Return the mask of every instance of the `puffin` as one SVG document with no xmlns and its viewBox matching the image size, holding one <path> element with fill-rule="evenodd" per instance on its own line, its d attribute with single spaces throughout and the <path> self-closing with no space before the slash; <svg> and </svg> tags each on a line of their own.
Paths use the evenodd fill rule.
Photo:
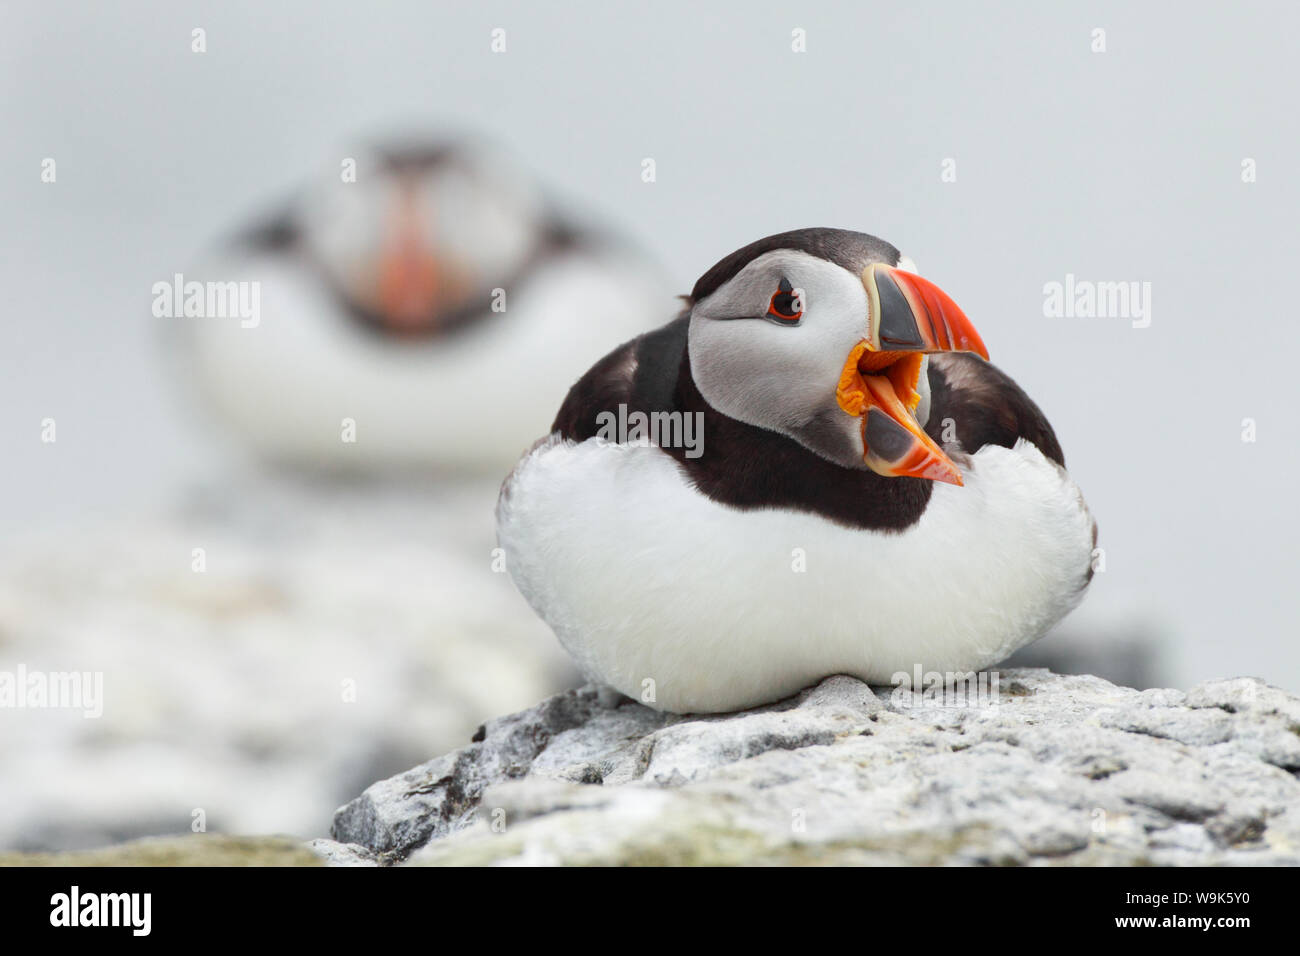
<svg viewBox="0 0 1300 956">
<path fill-rule="evenodd" d="M 274 213 L 254 221 L 197 263 L 201 283 L 255 283 L 260 314 L 253 321 L 238 317 L 168 318 L 173 363 L 203 411 L 262 460 L 290 468 L 354 474 L 456 472 L 500 475 L 543 430 L 571 383 L 614 342 L 653 328 L 673 302 L 654 262 L 637 248 L 559 206 L 512 154 L 486 140 L 413 136 L 345 150 Z M 526 377 L 528 399 L 521 401 L 520 382 Z"/>
<path fill-rule="evenodd" d="M 963 310 L 892 244 L 862 232 L 810 227 L 768 236 L 727 255 L 701 276 L 675 319 L 618 347 L 592 366 L 570 389 L 548 433 L 524 455 L 502 485 L 496 510 L 498 543 L 513 582 L 589 679 L 657 709 L 684 714 L 734 711 L 781 700 L 829 675 L 847 674 L 879 687 L 914 673 L 967 674 L 990 667 L 1042 635 L 1079 603 L 1091 580 L 1096 526 L 1047 418 L 1011 377 L 989 362 L 986 346 Z"/>
</svg>

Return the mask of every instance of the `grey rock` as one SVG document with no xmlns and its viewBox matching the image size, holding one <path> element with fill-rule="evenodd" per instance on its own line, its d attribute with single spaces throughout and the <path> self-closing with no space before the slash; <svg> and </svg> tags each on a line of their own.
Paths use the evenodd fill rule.
<svg viewBox="0 0 1300 956">
<path fill-rule="evenodd" d="M 577 672 L 558 643 L 491 560 L 499 477 L 398 486 L 253 478 L 221 481 L 214 475 L 210 501 L 196 509 L 163 508 L 89 523 L 71 534 L 54 526 L 0 539 L 0 671 L 73 668 L 103 674 L 102 717 L 70 720 L 42 709 L 0 709 L 0 850 L 73 851 L 164 833 L 190 833 L 194 810 L 202 808 L 210 831 L 319 836 L 323 819 L 370 783 L 461 745 L 484 715 L 510 713 L 573 684 Z M 191 549 L 205 548 L 206 571 L 195 573 Z"/>
<path fill-rule="evenodd" d="M 780 703 L 741 713 L 703 716 L 663 714 L 590 685 L 487 724 L 468 746 L 372 786 L 336 813 L 332 835 L 366 860 L 431 864 L 1300 864 L 1300 700 L 1254 679 L 1218 681 L 1182 691 L 1135 691 L 1092 677 L 1020 669 L 1002 672 L 993 699 L 921 699 L 838 675 Z"/>
</svg>

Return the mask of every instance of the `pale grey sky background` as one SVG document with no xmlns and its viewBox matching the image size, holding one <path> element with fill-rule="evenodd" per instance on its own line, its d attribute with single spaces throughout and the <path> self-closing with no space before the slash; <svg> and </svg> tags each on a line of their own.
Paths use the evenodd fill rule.
<svg viewBox="0 0 1300 956">
<path fill-rule="evenodd" d="M 717 258 L 756 237 L 797 226 L 832 225 L 872 232 L 898 245 L 967 310 L 993 355 L 1048 412 L 1099 523 L 1108 564 L 1070 628 L 1080 635 L 1136 624 L 1163 636 L 1172 684 L 1250 673 L 1300 691 L 1300 589 L 1295 585 L 1300 450 L 1292 360 L 1300 343 L 1292 283 L 1300 254 L 1296 53 L 1300 11 L 1292 4 L 687 3 L 617 4 L 142 2 L 90 4 L 40 1 L 0 6 L 0 215 L 2 530 L 7 536 L 155 506 L 205 469 L 214 452 L 180 415 L 149 325 L 150 285 L 184 268 L 206 244 L 287 193 L 355 134 L 428 127 L 478 130 L 511 146 L 566 198 L 656 253 L 681 293 Z M 1152 325 L 1140 330 L 1123 318 L 1045 319 L 1042 286 L 1065 278 L 1151 282 Z M 58 419 L 57 453 L 39 443 L 39 422 Z M 58 184 L 40 183 L 42 158 L 57 159 Z M 489 52 L 492 28 L 507 30 L 508 53 Z M 206 28 L 208 52 L 190 52 L 190 30 Z M 656 159 L 657 183 L 641 182 L 642 158 Z M 791 52 L 792 29 L 807 30 L 807 53 Z M 1242 418 L 1257 420 L 1258 441 L 1242 443 Z M 1241 161 L 1257 161 L 1258 182 L 1242 183 Z M 944 159 L 956 159 L 957 182 L 940 181 Z M 1091 52 L 1095 27 L 1106 30 L 1106 53 Z"/>
</svg>

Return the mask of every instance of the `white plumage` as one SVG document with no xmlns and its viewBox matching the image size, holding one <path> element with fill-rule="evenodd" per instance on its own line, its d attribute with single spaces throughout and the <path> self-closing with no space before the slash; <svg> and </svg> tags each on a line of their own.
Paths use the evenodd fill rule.
<svg viewBox="0 0 1300 956">
<path fill-rule="evenodd" d="M 257 278 L 261 283 L 261 322 L 253 329 L 222 318 L 170 320 L 189 324 L 189 374 L 210 407 L 264 457 L 332 469 L 359 470 L 412 468 L 493 469 L 510 463 L 545 430 L 570 384 L 607 350 L 607 340 L 625 338 L 650 326 L 668 303 L 652 272 L 631 258 L 597 257 L 585 250 L 556 254 L 509 295 L 506 312 L 489 315 L 445 339 L 418 342 L 384 339 L 343 315 L 331 291 L 297 260 L 235 260 L 208 268 L 209 275 Z M 354 420 L 356 442 L 341 442 L 341 421 Z"/>
<path fill-rule="evenodd" d="M 173 363 L 204 400 L 206 407 L 262 457 L 299 466 L 348 471 L 500 469 L 506 467 L 545 429 L 568 388 L 608 347 L 654 326 L 673 299 L 651 262 L 631 248 L 576 227 L 550 203 L 540 185 L 512 157 L 479 143 L 459 142 L 414 150 L 356 151 L 356 182 L 347 182 L 334 166 L 295 198 L 276 225 L 287 237 L 276 243 L 243 242 L 208 258 L 190 279 L 257 287 L 261 314 L 252 322 L 235 317 L 167 318 L 180 349 Z"/>
<path fill-rule="evenodd" d="M 805 511 L 731 509 L 694 490 L 675 461 L 655 446 L 566 441 L 553 434 L 522 459 L 507 483 L 498 506 L 498 535 L 517 587 L 588 675 L 657 708 L 681 712 L 729 711 L 787 696 L 829 674 L 844 673 L 881 685 L 899 671 L 966 671 L 990 666 L 1041 635 L 1078 603 L 1089 578 L 1094 525 L 1079 490 L 1063 470 L 1025 440 L 1012 449 L 991 445 L 961 459 L 966 487 L 938 484 L 919 522 L 899 533 L 852 529 Z"/>
</svg>

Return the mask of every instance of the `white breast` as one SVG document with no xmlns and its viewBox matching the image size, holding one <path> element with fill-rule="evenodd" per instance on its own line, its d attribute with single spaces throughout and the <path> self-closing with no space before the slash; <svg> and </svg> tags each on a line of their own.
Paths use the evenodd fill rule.
<svg viewBox="0 0 1300 956">
<path fill-rule="evenodd" d="M 778 510 L 742 511 L 716 503 L 691 487 L 676 463 L 656 447 L 567 442 L 551 436 L 521 461 L 504 490 L 498 509 L 498 533 L 509 570 L 521 592 L 588 674 L 639 700 L 652 680 L 656 707 L 685 713 L 732 710 L 782 698 L 830 674 L 843 673 L 884 685 L 899 671 L 967 671 L 988 667 L 1040 636 L 1079 602 L 1088 581 L 1094 526 L 1080 492 L 1064 471 L 1023 440 L 1013 450 L 989 445 L 968 460 L 962 488 L 938 483 L 921 520 L 901 534 L 850 529 L 811 514 Z"/>
<path fill-rule="evenodd" d="M 443 341 L 409 344 L 387 341 L 361 328 L 340 306 L 316 275 L 298 262 L 268 258 L 214 263 L 202 277 L 217 280 L 256 278 L 261 284 L 261 322 L 244 328 L 238 318 L 167 318 L 182 333 L 188 358 L 182 370 L 216 414 L 266 457 L 301 464 L 360 471 L 400 468 L 504 469 L 547 427 L 571 383 L 608 350 L 609 342 L 629 339 L 651 327 L 672 305 L 651 270 L 632 260 L 598 259 L 581 252 L 557 257 L 539 267 L 520 288 L 507 290 L 506 309 Z M 343 441 L 343 419 L 355 422 L 354 441 Z"/>
</svg>

